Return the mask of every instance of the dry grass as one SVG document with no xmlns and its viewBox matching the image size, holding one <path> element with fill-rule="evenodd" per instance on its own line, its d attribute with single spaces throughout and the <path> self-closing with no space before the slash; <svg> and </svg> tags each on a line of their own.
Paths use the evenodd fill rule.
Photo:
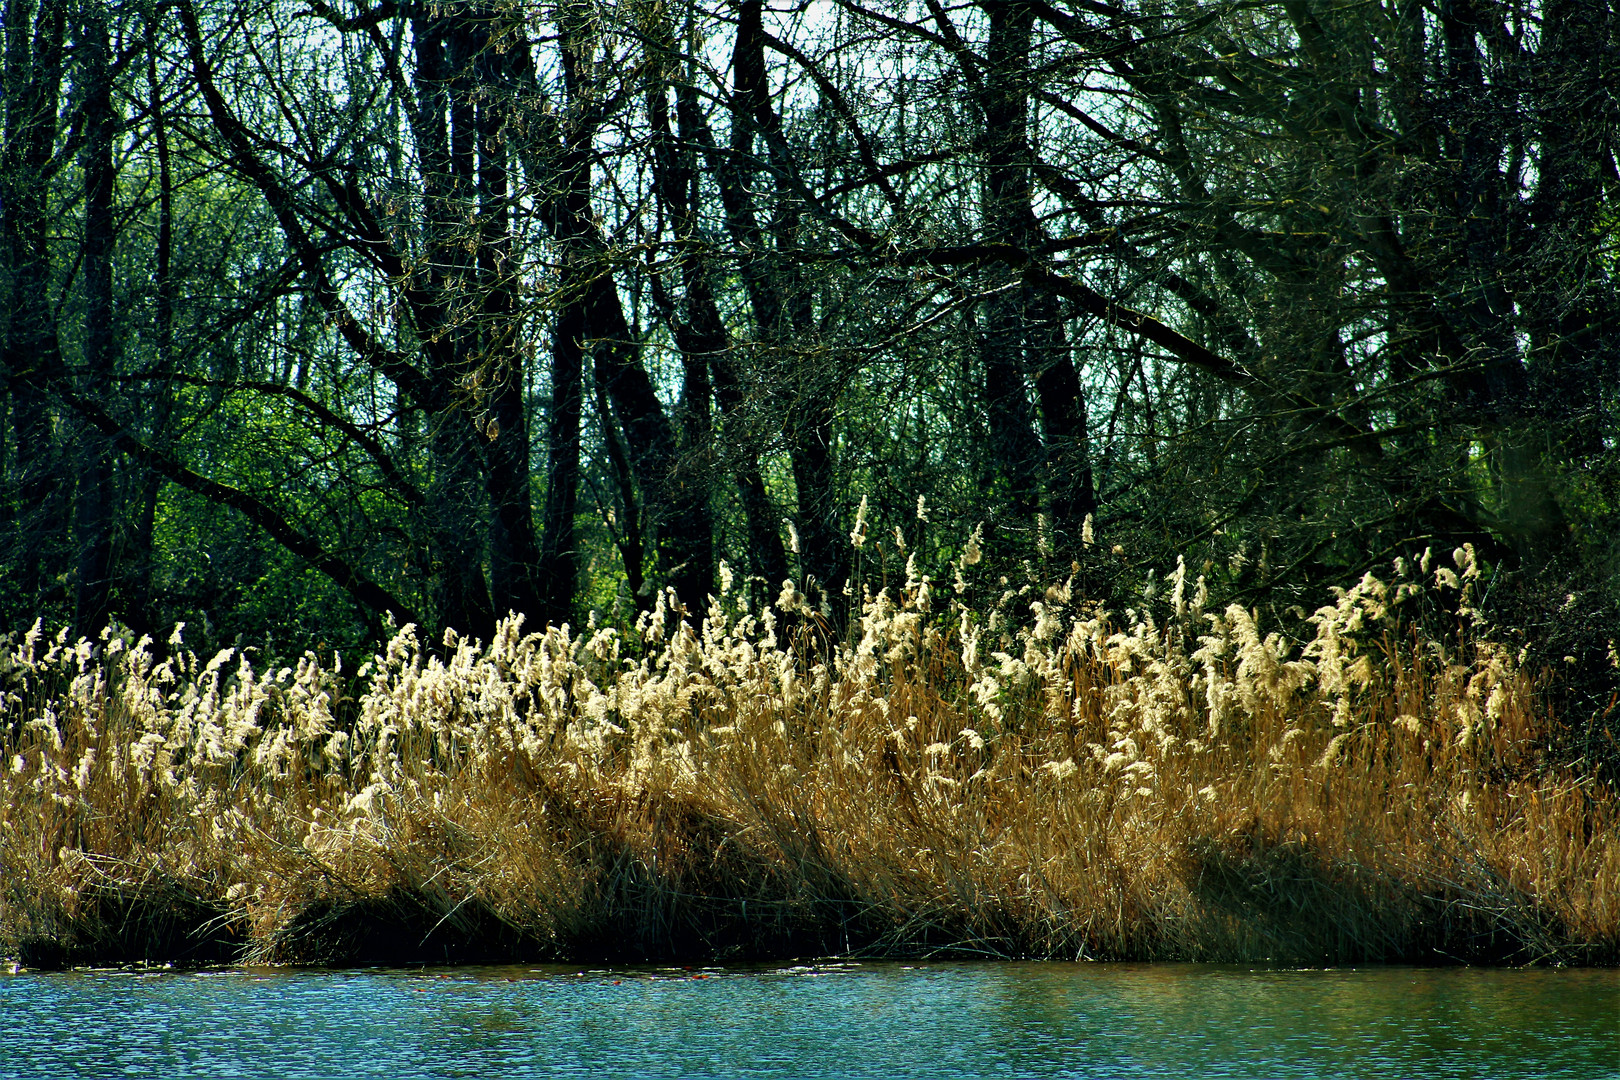
<svg viewBox="0 0 1620 1080">
<path fill-rule="evenodd" d="M 766 611 L 728 592 L 696 626 L 660 606 L 627 635 L 608 629 L 523 635 L 514 618 L 485 649 L 460 640 L 426 651 L 408 626 L 352 678 L 308 654 L 293 668 L 260 671 L 229 650 L 204 663 L 175 640 L 161 661 L 149 641 L 51 642 L 35 630 L 14 650 L 0 728 L 7 736 L 0 805 L 0 946 L 32 964 L 130 960 L 317 962 L 457 960 L 496 957 L 713 958 L 840 952 L 1347 963 L 1360 961 L 1615 962 L 1620 956 L 1620 861 L 1614 791 L 1544 755 L 1548 726 L 1528 677 L 1488 640 L 1426 641 L 1401 613 L 1440 594 L 1471 617 L 1472 554 L 1457 552 L 1457 571 L 1424 563 L 1388 585 L 1368 577 L 1314 615 L 1314 638 L 1296 650 L 1240 608 L 1204 613 L 1202 587 L 1177 570 L 1157 596 L 1123 617 L 1088 608 L 1065 587 L 1009 589 L 992 611 L 972 612 L 919 576 L 865 600 L 847 643 L 818 653 L 815 617 L 791 587 Z M 972 573 L 972 543 L 956 571 Z"/>
</svg>

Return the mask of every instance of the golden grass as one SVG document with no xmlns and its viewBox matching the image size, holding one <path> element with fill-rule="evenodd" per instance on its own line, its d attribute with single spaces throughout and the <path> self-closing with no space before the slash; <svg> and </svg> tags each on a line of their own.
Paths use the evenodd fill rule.
<svg viewBox="0 0 1620 1080">
<path fill-rule="evenodd" d="M 33 632 L 13 651 L 0 728 L 7 736 L 0 803 L 0 946 L 32 964 L 135 960 L 309 962 L 462 960 L 499 957 L 734 958 L 832 953 L 1251 960 L 1302 964 L 1395 961 L 1614 963 L 1620 956 L 1620 862 L 1614 790 L 1544 754 L 1550 730 L 1529 678 L 1489 640 L 1429 641 L 1401 613 L 1442 593 L 1467 608 L 1473 555 L 1457 552 L 1458 573 L 1424 564 L 1389 585 L 1369 576 L 1314 615 L 1314 638 L 1297 650 L 1238 606 L 1210 614 L 1179 566 L 1159 596 L 1120 617 L 1083 605 L 1068 587 L 1009 589 L 990 612 L 970 611 L 919 575 L 865 600 L 846 643 L 818 650 L 815 616 L 789 586 L 773 612 L 725 594 L 695 626 L 660 605 L 631 631 L 550 629 L 526 636 L 514 617 L 486 648 L 452 638 L 428 651 L 408 626 L 352 678 L 309 653 L 294 667 L 260 671 L 229 649 L 205 663 L 173 639 L 168 657 L 114 634 L 74 645 Z"/>
</svg>

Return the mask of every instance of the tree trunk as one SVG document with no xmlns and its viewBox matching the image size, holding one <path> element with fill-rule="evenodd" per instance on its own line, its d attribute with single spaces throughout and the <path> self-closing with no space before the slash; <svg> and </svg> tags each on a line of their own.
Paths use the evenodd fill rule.
<svg viewBox="0 0 1620 1080">
<path fill-rule="evenodd" d="M 992 298 L 986 305 L 980 351 L 986 379 L 986 406 L 997 456 L 1005 472 L 1015 513 L 1031 517 L 1040 503 L 1040 474 L 1044 471 L 1054 524 L 1061 532 L 1074 533 L 1096 506 L 1087 443 L 1085 402 L 1054 296 L 1038 294 L 1009 269 L 991 275 Z M 993 0 L 984 4 L 988 15 L 986 69 L 981 97 L 986 184 L 983 199 L 984 240 L 1029 252 L 1045 238 L 1032 208 L 1032 153 L 1028 138 L 1029 60 L 1034 12 L 1024 0 Z M 1035 436 L 1026 381 L 1034 377 L 1045 445 Z"/>
<path fill-rule="evenodd" d="M 168 127 L 162 104 L 161 88 L 157 70 L 157 49 L 147 49 L 147 80 L 148 98 L 158 169 L 158 214 L 153 283 L 154 293 L 155 352 L 153 374 L 160 376 L 151 384 L 150 443 L 163 450 L 172 402 L 172 388 L 163 377 L 172 367 L 176 294 L 173 273 L 173 179 Z M 130 594 L 124 615 L 139 631 L 156 633 L 158 620 L 158 604 L 154 589 L 155 556 L 154 541 L 157 505 L 164 480 L 161 474 L 151 469 L 141 471 L 136 511 L 124 558 Z M 146 30 L 149 42 L 157 40 L 160 16 L 149 10 Z"/>
<path fill-rule="evenodd" d="M 475 268 L 467 253 L 466 210 L 473 201 L 475 133 L 468 72 L 474 52 L 461 19 L 443 16 L 415 20 L 416 72 L 425 205 L 426 293 L 432 299 L 418 332 L 424 338 L 432 395 L 428 404 L 429 446 L 433 462 L 427 516 L 439 624 L 486 639 L 493 630 L 495 615 L 483 569 L 483 545 L 470 540 L 482 533 L 485 478 L 481 474 L 477 436 L 466 409 L 461 385 L 471 373 L 468 338 L 474 331 L 458 313 Z"/>
<path fill-rule="evenodd" d="M 58 539 L 69 531 L 51 407 L 41 377 L 60 368 L 61 358 L 50 292 L 51 273 L 46 205 L 47 171 L 56 147 L 58 102 L 61 88 L 65 18 L 63 0 L 42 0 L 37 7 L 29 0 L 8 0 L 5 11 L 6 132 L 0 171 L 0 230 L 6 268 L 0 327 L 0 365 L 10 390 L 16 488 L 7 494 L 8 561 L 15 567 L 12 586 L 26 610 L 43 611 Z"/>
<path fill-rule="evenodd" d="M 113 265 L 116 228 L 113 213 L 115 120 L 109 64 L 110 46 L 106 11 L 93 4 L 86 9 L 80 45 L 85 74 L 84 122 L 86 133 L 83 165 L 85 204 L 83 259 L 85 306 L 81 392 L 92 401 L 109 403 L 114 364 Z M 77 633 L 92 637 L 106 625 L 112 611 L 112 528 L 114 495 L 110 444 L 97 432 L 84 426 L 78 439 L 79 469 L 75 508 L 78 551 L 74 626 Z"/>
<path fill-rule="evenodd" d="M 738 492 L 747 524 L 752 571 L 765 579 L 771 588 L 779 587 L 789 574 L 777 510 L 772 504 L 761 473 L 756 440 L 745 433 L 747 398 L 735 363 L 734 349 L 716 300 L 710 268 L 702 255 L 687 251 L 683 256 L 684 310 L 676 316 L 683 354 L 707 357 Z M 714 139 L 692 86 L 684 83 L 676 88 L 678 130 L 684 148 L 703 147 L 720 168 L 722 195 L 729 222 L 734 220 L 733 235 L 740 229 L 745 232 L 751 216 L 735 178 L 735 168 L 715 152 Z M 690 162 L 691 176 L 683 177 L 681 203 L 687 216 L 686 234 L 694 232 L 698 202 L 696 161 Z M 761 295 L 757 280 L 749 288 L 750 297 Z M 761 297 L 755 304 L 756 312 L 769 303 Z"/>
<path fill-rule="evenodd" d="M 742 266 L 758 333 L 770 361 L 781 371 L 773 376 L 793 387 L 788 412 L 783 421 L 797 494 L 801 564 L 808 582 L 820 590 L 840 625 L 845 605 L 842 589 L 849 576 L 849 560 L 840 521 L 832 453 L 832 424 L 837 394 L 838 372 L 825 369 L 822 358 L 807 359 L 816 330 L 810 293 L 795 268 L 766 254 L 765 239 L 754 205 L 751 184 L 756 134 L 765 134 L 777 204 L 770 228 L 772 244 L 779 249 L 790 248 L 796 240 L 799 221 L 797 164 L 785 157 L 780 147 L 780 122 L 771 105 L 764 56 L 763 2 L 744 0 L 738 4 L 738 26 L 733 57 L 734 88 L 729 158 L 720 160 L 717 172 L 733 240 L 751 252 Z"/>
<path fill-rule="evenodd" d="M 1031 297 L 1032 319 L 1026 356 L 1027 368 L 1034 371 L 1043 429 L 1045 475 L 1053 526 L 1059 535 L 1078 540 L 1085 518 L 1098 509 L 1091 465 L 1085 399 L 1071 355 L 1058 304 L 1048 295 Z"/>
<path fill-rule="evenodd" d="M 510 113 L 508 102 L 515 89 L 512 68 L 521 52 L 495 46 L 483 40 L 476 59 L 479 77 L 476 119 L 481 220 L 485 223 L 478 248 L 478 273 L 481 302 L 478 367 L 486 373 L 490 388 L 485 453 L 492 510 L 490 556 L 494 610 L 498 616 L 510 611 L 538 613 L 541 606 L 539 582 L 540 546 L 535 529 L 530 489 L 530 434 L 525 399 L 524 355 L 519 338 L 521 315 L 516 309 L 517 272 L 512 260 L 505 121 Z"/>
</svg>

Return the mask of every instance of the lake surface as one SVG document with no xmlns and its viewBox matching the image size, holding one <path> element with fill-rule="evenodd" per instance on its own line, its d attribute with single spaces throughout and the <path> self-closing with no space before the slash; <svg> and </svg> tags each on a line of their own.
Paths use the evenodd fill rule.
<svg viewBox="0 0 1620 1080">
<path fill-rule="evenodd" d="M 1620 1077 L 1620 972 L 1386 968 L 1283 972 L 1207 965 L 830 963 L 785 967 L 590 970 L 529 966 L 424 970 L 26 973 L 0 976 L 0 1077 L 191 1076 L 228 1077 L 791 1077 L 1400 1077 Z"/>
</svg>

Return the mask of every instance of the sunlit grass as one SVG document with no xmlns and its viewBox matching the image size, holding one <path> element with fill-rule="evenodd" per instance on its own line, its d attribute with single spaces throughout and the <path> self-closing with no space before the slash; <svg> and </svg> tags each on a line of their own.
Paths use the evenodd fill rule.
<svg viewBox="0 0 1620 1080">
<path fill-rule="evenodd" d="M 525 633 L 512 618 L 485 647 L 450 637 L 430 651 L 409 626 L 353 676 L 309 653 L 294 666 L 260 670 L 229 649 L 210 659 L 113 635 L 74 644 L 33 631 L 14 649 L 0 730 L 8 732 L 0 811 L 0 947 L 36 964 L 139 959 L 295 961 L 445 959 L 497 956 L 726 957 L 823 952 L 1338 962 L 1367 961 L 1614 962 L 1620 953 L 1620 860 L 1613 790 L 1546 753 L 1552 722 L 1509 652 L 1469 632 L 1473 555 L 1459 550 L 1452 565 L 1410 566 L 1390 584 L 1367 577 L 1319 609 L 1300 649 L 1236 606 L 1207 613 L 1204 590 L 1178 567 L 1157 595 L 1125 615 L 1086 605 L 1069 584 L 1012 588 L 988 611 L 973 611 L 913 570 L 904 584 L 863 596 L 849 639 L 833 648 L 793 587 L 761 611 L 730 590 L 695 624 L 660 605 L 633 628 Z M 1459 633 L 1446 643 L 1424 636 L 1404 613 L 1438 598 L 1461 610 Z"/>
</svg>

